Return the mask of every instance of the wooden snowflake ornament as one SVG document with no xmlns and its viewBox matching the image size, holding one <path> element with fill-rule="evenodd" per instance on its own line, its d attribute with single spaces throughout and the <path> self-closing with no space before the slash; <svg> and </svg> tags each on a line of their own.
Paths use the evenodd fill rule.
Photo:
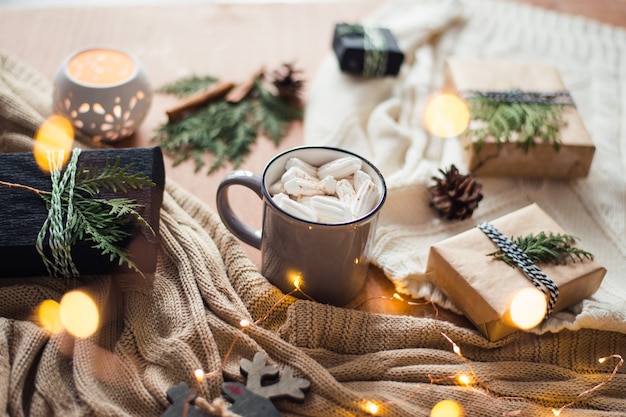
<svg viewBox="0 0 626 417">
<path fill-rule="evenodd" d="M 252 361 L 245 359 L 240 360 L 241 373 L 248 378 L 245 385 L 235 382 L 225 382 L 222 386 L 222 391 L 226 397 L 232 401 L 232 406 L 226 412 L 217 415 L 235 415 L 243 417 L 282 417 L 272 402 L 273 399 L 286 398 L 297 401 L 304 401 L 304 392 L 310 388 L 310 382 L 303 378 L 295 377 L 290 367 L 285 366 L 281 376 L 277 367 L 272 365 L 267 365 L 267 357 L 261 352 L 257 352 Z M 168 389 L 167 396 L 172 405 L 161 417 L 209 417 L 216 414 L 208 414 L 198 406 L 199 396 L 184 382 Z"/>
</svg>

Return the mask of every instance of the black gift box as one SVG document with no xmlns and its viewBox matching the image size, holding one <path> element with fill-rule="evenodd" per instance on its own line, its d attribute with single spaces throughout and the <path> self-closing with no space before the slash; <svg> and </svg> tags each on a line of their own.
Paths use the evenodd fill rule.
<svg viewBox="0 0 626 417">
<path fill-rule="evenodd" d="M 83 150 L 78 159 L 78 165 L 104 167 L 107 160 L 113 165 L 118 159 L 122 167 L 132 164 L 128 173 L 140 173 L 151 179 L 155 186 L 138 189 L 127 188 L 125 193 L 112 193 L 103 189 L 98 196 L 102 198 L 123 197 L 132 199 L 141 206 L 136 210 L 154 230 L 154 234 L 148 229 L 138 224 L 134 219 L 126 225 L 131 236 L 122 245 L 129 253 L 129 257 L 144 274 L 156 271 L 156 265 L 160 210 L 162 202 L 165 179 L 165 174 L 162 151 L 159 147 L 148 148 Z M 16 277 L 47 276 L 48 272 L 35 246 L 38 235 L 48 215 L 48 211 L 45 202 L 33 192 L 0 186 L 0 277 Z M 20 184 L 47 191 L 51 191 L 51 182 L 50 175 L 39 168 L 32 153 L 9 153 L 0 155 L 0 180 L 11 183 Z M 79 273 L 85 275 L 133 272 L 125 265 L 119 266 L 116 260 L 111 261 L 108 255 L 102 255 L 100 250 L 92 247 L 93 241 L 79 241 L 71 247 L 72 259 Z M 43 250 L 48 251 L 47 238 Z"/>
<path fill-rule="evenodd" d="M 335 25 L 333 40 L 333 47 L 342 72 L 370 77 L 380 77 L 397 75 L 404 60 L 404 53 L 399 49 L 396 39 L 389 29 L 385 28 L 372 27 L 340 23 Z"/>
</svg>

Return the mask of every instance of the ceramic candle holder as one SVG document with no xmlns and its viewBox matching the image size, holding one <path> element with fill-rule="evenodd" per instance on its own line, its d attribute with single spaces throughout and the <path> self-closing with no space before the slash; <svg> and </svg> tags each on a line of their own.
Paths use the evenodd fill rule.
<svg viewBox="0 0 626 417">
<path fill-rule="evenodd" d="M 90 47 L 73 52 L 61 63 L 54 80 L 54 96 L 55 112 L 69 119 L 73 126 L 96 142 L 114 142 L 129 137 L 134 133 L 145 117 L 150 107 L 153 93 L 147 77 L 137 57 L 130 52 L 119 48 L 105 47 Z"/>
</svg>

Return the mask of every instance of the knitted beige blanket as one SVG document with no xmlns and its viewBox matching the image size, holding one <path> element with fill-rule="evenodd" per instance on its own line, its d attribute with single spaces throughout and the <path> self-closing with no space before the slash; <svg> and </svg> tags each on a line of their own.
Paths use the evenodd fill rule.
<svg viewBox="0 0 626 417">
<path fill-rule="evenodd" d="M 194 386 L 193 370 L 200 368 L 210 375 L 201 385 L 199 394 L 210 401 L 221 396 L 222 381 L 243 381 L 238 362 L 261 351 L 280 369 L 289 364 L 296 376 L 308 379 L 312 385 L 302 404 L 280 399 L 276 404 L 284 416 L 366 416 L 367 404 L 377 404 L 379 416 L 428 416 L 434 405 L 447 398 L 462 404 L 466 416 L 553 416 L 551 409 L 565 407 L 562 416 L 622 416 L 626 414 L 626 373 L 610 376 L 620 358 L 612 357 L 600 365 L 597 358 L 618 354 L 626 357 L 625 334 L 590 329 L 538 336 L 522 332 L 491 344 L 476 332 L 434 319 L 370 314 L 286 297 L 264 279 L 214 212 L 177 184 L 167 183 L 160 222 L 161 237 L 157 272 L 146 279 L 112 276 L 85 277 L 80 286 L 94 298 L 102 316 L 101 326 L 94 336 L 80 340 L 65 333 L 50 336 L 32 320 L 32 312 L 43 299 L 59 300 L 71 287 L 53 278 L 7 279 L 0 281 L 0 404 L 6 416 L 159 416 L 168 408 L 166 389 L 182 381 Z M 50 112 L 35 105 L 45 100 L 50 85 L 7 51 L 1 53 L 0 101 L 3 113 L 0 122 L 0 146 L 4 152 L 29 149 L 34 128 Z M 471 376 L 468 387 L 454 381 L 459 372 Z M 240 326 L 242 318 L 256 323 L 242 333 Z M 42 85 L 26 94 L 18 86 Z"/>
</svg>

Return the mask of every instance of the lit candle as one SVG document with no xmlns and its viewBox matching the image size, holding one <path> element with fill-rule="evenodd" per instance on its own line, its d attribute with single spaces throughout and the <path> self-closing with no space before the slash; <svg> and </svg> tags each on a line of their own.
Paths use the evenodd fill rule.
<svg viewBox="0 0 626 417">
<path fill-rule="evenodd" d="M 96 142 L 103 141 L 111 142 L 126 138 L 132 135 L 146 116 L 151 103 L 152 91 L 146 76 L 137 58 L 130 52 L 115 48 L 95 47 L 81 50 L 67 57 L 60 67 L 55 78 L 55 87 L 54 96 L 56 113 L 69 119 L 73 126 Z"/>
</svg>

